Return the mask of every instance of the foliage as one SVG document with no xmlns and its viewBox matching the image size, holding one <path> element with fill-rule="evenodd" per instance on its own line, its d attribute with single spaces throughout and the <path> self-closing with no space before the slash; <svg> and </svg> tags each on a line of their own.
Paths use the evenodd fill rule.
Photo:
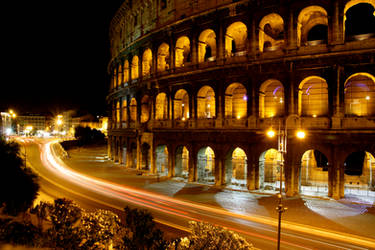
<svg viewBox="0 0 375 250">
<path fill-rule="evenodd" d="M 74 135 L 75 137 L 78 141 L 81 146 L 89 144 L 104 142 L 105 135 L 102 132 L 95 129 L 91 129 L 90 127 L 85 127 L 79 126 L 75 128 L 75 133 Z"/>
<path fill-rule="evenodd" d="M 0 219 L 0 241 L 18 245 L 40 246 L 41 242 L 40 243 L 42 233 L 39 229 L 29 222 L 22 222 L 14 221 L 10 219 Z"/>
<path fill-rule="evenodd" d="M 37 196 L 39 185 L 37 181 L 37 176 L 29 169 L 24 166 L 22 158 L 20 156 L 20 145 L 14 142 L 7 142 L 2 138 L 0 138 L 0 162 L 1 172 L 0 179 L 0 207 L 3 207 L 3 212 L 12 215 L 16 215 L 29 209 Z"/>
<path fill-rule="evenodd" d="M 126 215 L 124 224 L 127 230 L 127 232 L 123 238 L 123 241 L 125 249 L 132 249 L 136 250 L 141 249 L 165 249 L 168 243 L 164 240 L 162 231 L 161 231 L 155 227 L 155 223 L 151 214 L 146 210 L 132 209 L 127 206 L 124 209 Z"/>
<path fill-rule="evenodd" d="M 50 241 L 53 245 L 49 247 L 62 247 L 72 249 L 77 249 L 82 240 L 82 236 L 80 231 L 79 224 L 82 214 L 82 209 L 72 201 L 67 199 L 56 199 L 53 205 L 48 207 L 48 212 L 49 218 L 53 226 L 47 230 L 47 235 Z"/>
<path fill-rule="evenodd" d="M 120 233 L 120 224 L 121 222 L 118 216 L 114 213 L 110 211 L 106 210 L 95 210 L 97 211 L 83 213 L 82 220 L 81 229 L 83 236 L 83 244 L 81 244 L 81 247 L 87 249 L 105 249 L 113 242 L 111 242 L 114 236 Z"/>
<path fill-rule="evenodd" d="M 234 249 L 238 250 L 253 249 L 255 248 L 243 238 L 234 232 L 221 227 L 215 226 L 208 223 L 200 222 L 196 222 L 192 221 L 194 222 L 190 222 L 190 227 L 192 231 L 191 235 L 187 237 L 182 238 L 172 243 L 169 247 L 169 249 L 188 250 L 186 249 L 192 250 L 205 249 L 209 250 L 218 249 Z"/>
</svg>

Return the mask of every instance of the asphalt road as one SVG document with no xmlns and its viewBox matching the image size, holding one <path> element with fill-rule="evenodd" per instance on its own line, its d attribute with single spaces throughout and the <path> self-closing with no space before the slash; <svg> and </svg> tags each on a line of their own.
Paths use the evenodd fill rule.
<svg viewBox="0 0 375 250">
<path fill-rule="evenodd" d="M 198 203 L 185 201 L 128 186 L 112 183 L 76 172 L 71 169 L 54 154 L 53 146 L 54 140 L 30 139 L 21 139 L 21 150 L 26 153 L 28 166 L 32 168 L 39 176 L 41 191 L 44 197 L 59 198 L 65 197 L 73 200 L 85 209 L 108 209 L 121 214 L 122 209 L 126 206 L 149 209 L 159 226 L 171 237 L 177 237 L 188 234 L 188 221 L 205 221 L 217 225 L 224 226 L 244 236 L 256 247 L 262 249 L 276 249 L 277 241 L 277 221 L 273 219 L 239 214 L 216 207 L 204 206 Z M 375 241 L 373 241 L 344 233 L 338 234 L 328 231 L 283 224 L 281 239 L 281 249 L 370 249 L 375 248 Z"/>
</svg>

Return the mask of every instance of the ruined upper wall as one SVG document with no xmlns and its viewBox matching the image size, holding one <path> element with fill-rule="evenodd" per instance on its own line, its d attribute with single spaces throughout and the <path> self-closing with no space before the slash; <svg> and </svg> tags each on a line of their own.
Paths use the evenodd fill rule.
<svg viewBox="0 0 375 250">
<path fill-rule="evenodd" d="M 227 4 L 234 2 L 233 0 L 125 0 L 124 2 L 117 12 L 112 20 L 110 27 L 111 55 L 115 57 L 122 49 L 127 47 L 134 41 L 153 30 L 157 29 L 174 22 L 178 21 L 195 14 Z"/>
</svg>

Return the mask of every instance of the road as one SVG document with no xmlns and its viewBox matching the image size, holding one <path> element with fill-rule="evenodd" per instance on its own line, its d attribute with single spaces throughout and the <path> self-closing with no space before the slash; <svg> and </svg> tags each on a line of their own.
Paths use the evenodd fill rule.
<svg viewBox="0 0 375 250">
<path fill-rule="evenodd" d="M 217 225 L 226 227 L 237 232 L 246 238 L 256 247 L 262 249 L 275 249 L 277 242 L 277 221 L 271 218 L 241 214 L 216 207 L 206 206 L 196 203 L 150 192 L 129 186 L 116 184 L 77 172 L 71 169 L 58 157 L 53 149 L 53 145 L 57 140 L 27 139 L 21 139 L 21 150 L 27 154 L 27 164 L 38 174 L 42 193 L 52 198 L 65 197 L 73 200 L 86 209 L 94 209 L 99 208 L 112 210 L 116 212 L 122 211 L 125 206 L 149 209 L 154 217 L 156 222 L 164 226 L 167 231 L 174 232 L 176 236 L 188 233 L 188 221 L 205 221 Z M 375 241 L 370 239 L 348 234 L 335 232 L 316 228 L 312 228 L 294 224 L 283 223 L 281 239 L 281 249 L 375 249 Z"/>
</svg>

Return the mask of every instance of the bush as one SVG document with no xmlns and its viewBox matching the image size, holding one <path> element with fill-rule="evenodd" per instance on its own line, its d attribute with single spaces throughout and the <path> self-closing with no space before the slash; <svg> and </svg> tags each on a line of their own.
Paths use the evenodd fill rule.
<svg viewBox="0 0 375 250">
<path fill-rule="evenodd" d="M 15 221 L 8 219 L 0 219 L 0 241 L 5 242 L 12 244 L 19 245 L 24 245 L 36 247 L 41 245 L 42 234 L 39 229 L 29 222 L 21 222 Z"/>
<path fill-rule="evenodd" d="M 24 166 L 22 158 L 20 156 L 20 149 L 19 144 L 12 142 L 7 142 L 2 138 L 0 138 L 0 162 L 1 166 L 0 185 L 0 207 L 3 207 L 3 212 L 10 215 L 17 215 L 22 212 L 24 212 L 31 207 L 37 195 L 39 189 L 39 185 L 37 181 L 37 176 L 29 169 Z"/>
<path fill-rule="evenodd" d="M 216 249 L 221 249 L 225 250 L 230 249 L 242 250 L 249 249 L 251 250 L 254 249 L 253 245 L 249 243 L 243 238 L 234 232 L 221 227 L 210 225 L 212 224 L 201 222 L 196 222 L 192 221 L 194 222 L 190 222 L 190 227 L 192 231 L 191 235 L 187 237 L 182 238 L 172 243 L 169 247 L 169 249 L 188 250 L 197 250 L 204 249 L 211 250 Z"/>
<path fill-rule="evenodd" d="M 146 210 L 132 209 L 127 206 L 124 210 L 126 215 L 124 225 L 127 230 L 127 232 L 123 238 L 123 242 L 126 249 L 138 250 L 139 249 L 166 249 L 168 243 L 164 240 L 162 231 L 161 231 L 155 227 L 155 223 L 151 214 Z"/>
</svg>

